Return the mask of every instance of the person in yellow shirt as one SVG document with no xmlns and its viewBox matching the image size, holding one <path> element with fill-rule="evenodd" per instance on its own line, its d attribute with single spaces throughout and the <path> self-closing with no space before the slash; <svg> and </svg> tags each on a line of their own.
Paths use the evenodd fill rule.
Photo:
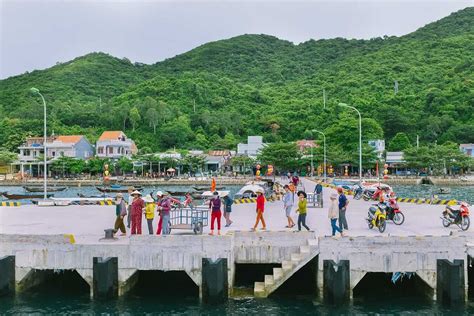
<svg viewBox="0 0 474 316">
<path fill-rule="evenodd" d="M 149 233 L 151 235 L 153 235 L 153 222 L 155 210 L 155 202 L 151 196 L 152 195 L 148 195 L 144 198 L 145 204 L 146 202 L 145 211 L 145 215 L 147 222 Z"/>
<path fill-rule="evenodd" d="M 306 225 L 307 205 L 306 193 L 303 191 L 299 191 L 298 194 L 299 199 L 298 203 L 298 207 L 296 211 L 297 212 L 299 213 L 298 218 L 297 225 L 298 223 L 298 230 L 301 231 L 301 226 L 305 227 L 310 232 L 310 228 Z"/>
</svg>

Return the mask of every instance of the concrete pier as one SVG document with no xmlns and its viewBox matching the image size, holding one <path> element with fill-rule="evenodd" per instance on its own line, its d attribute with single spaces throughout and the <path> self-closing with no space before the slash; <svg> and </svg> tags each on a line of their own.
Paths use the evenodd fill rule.
<svg viewBox="0 0 474 316">
<path fill-rule="evenodd" d="M 325 208 L 312 208 L 308 210 L 307 224 L 313 231 L 297 231 L 285 228 L 286 218 L 280 201 L 268 203 L 264 212 L 268 231 L 249 232 L 255 220 L 255 204 L 234 205 L 231 217 L 234 222 L 230 228 L 223 228 L 221 236 L 207 236 L 209 226 L 204 229 L 204 235 L 194 235 L 192 231 L 174 230 L 169 236 L 143 235 L 126 236 L 103 241 L 103 230 L 112 227 L 115 217 L 114 206 L 88 206 L 46 207 L 24 206 L 16 208 L 0 207 L 0 258 L 14 257 L 14 278 L 18 291 L 33 287 L 49 278 L 51 271 L 76 271 L 88 285 L 93 297 L 112 297 L 123 295 L 136 287 L 141 273 L 156 271 L 181 272 L 195 284 L 203 301 L 214 302 L 222 301 L 232 294 L 238 265 L 271 265 L 270 269 L 253 280 L 253 295 L 262 298 L 273 295 L 300 271 L 317 269 L 317 278 L 310 275 L 303 281 L 312 283 L 325 298 L 338 302 L 349 300 L 358 284 L 369 273 L 414 272 L 432 291 L 433 299 L 457 301 L 466 299 L 468 275 L 468 256 L 474 257 L 474 234 L 455 227 L 444 228 L 439 217 L 444 207 L 439 205 L 399 204 L 407 219 L 403 225 L 397 226 L 389 221 L 385 234 L 368 228 L 365 219 L 370 203 L 349 198 L 347 217 L 349 225 L 348 237 L 334 239 L 328 236 L 331 230 L 327 212 L 331 190 L 324 188 Z M 7 282 L 11 288 L 12 273 L 0 265 L 0 289 Z M 304 184 L 307 191 L 312 191 L 315 184 L 305 179 Z M 143 231 L 147 231 L 144 220 Z"/>
</svg>

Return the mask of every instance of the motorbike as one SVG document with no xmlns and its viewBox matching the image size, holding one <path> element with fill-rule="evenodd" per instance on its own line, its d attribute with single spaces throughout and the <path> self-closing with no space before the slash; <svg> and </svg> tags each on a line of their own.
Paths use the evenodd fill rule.
<svg viewBox="0 0 474 316">
<path fill-rule="evenodd" d="M 392 220 L 395 225 L 402 225 L 404 222 L 405 218 L 404 214 L 400 211 L 396 198 L 389 198 L 389 200 L 388 204 L 385 204 L 386 208 L 385 207 L 386 215 L 386 219 L 388 220 Z"/>
<path fill-rule="evenodd" d="M 469 229 L 470 225 L 469 208 L 467 202 L 462 202 L 459 208 L 456 206 L 446 206 L 446 207 L 442 214 L 443 216 L 441 217 L 443 226 L 448 227 L 453 224 L 457 225 L 461 230 L 465 231 Z"/>
<path fill-rule="evenodd" d="M 366 201 L 373 200 L 377 201 L 384 192 L 381 188 L 377 187 L 374 191 L 374 189 L 365 189 L 363 193 L 362 194 L 363 199 Z"/>
<path fill-rule="evenodd" d="M 355 184 L 352 189 L 354 193 L 353 198 L 356 200 L 360 200 L 364 191 L 364 188 L 359 184 Z"/>
<path fill-rule="evenodd" d="M 375 227 L 377 227 L 380 233 L 384 232 L 386 228 L 386 212 L 384 208 L 381 205 L 377 204 L 372 204 L 374 205 L 369 208 L 367 221 L 369 229 L 371 229 Z"/>
</svg>

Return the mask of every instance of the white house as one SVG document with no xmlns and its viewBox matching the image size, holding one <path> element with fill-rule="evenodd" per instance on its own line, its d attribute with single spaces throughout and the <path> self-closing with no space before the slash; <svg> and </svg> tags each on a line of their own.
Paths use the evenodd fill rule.
<svg viewBox="0 0 474 316">
<path fill-rule="evenodd" d="M 71 157 L 79 159 L 87 159 L 93 156 L 93 148 L 85 136 L 81 135 L 69 135 L 67 136 L 58 136 L 53 139 L 55 140 L 46 143 L 47 156 L 51 158 L 59 157 L 63 156 L 67 157 Z"/>
<path fill-rule="evenodd" d="M 129 139 L 122 131 L 104 131 L 98 140 L 96 144 L 96 156 L 100 158 L 107 158 L 118 159 L 122 157 L 130 157 L 138 152 L 138 150 L 133 140 Z"/>
<path fill-rule="evenodd" d="M 248 136 L 248 142 L 247 144 L 243 143 L 239 143 L 237 146 L 237 155 L 244 155 L 255 158 L 259 152 L 265 145 L 263 142 L 263 137 L 261 136 Z"/>
</svg>

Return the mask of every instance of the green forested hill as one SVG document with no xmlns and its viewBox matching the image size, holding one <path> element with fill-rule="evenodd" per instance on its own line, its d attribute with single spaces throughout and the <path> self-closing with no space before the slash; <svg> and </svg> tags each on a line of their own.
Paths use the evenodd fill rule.
<svg viewBox="0 0 474 316">
<path fill-rule="evenodd" d="M 364 139 L 384 137 L 389 143 L 396 133 L 405 132 L 413 142 L 418 134 L 422 142 L 474 142 L 474 8 L 467 8 L 402 37 L 389 37 L 361 40 L 338 39 L 310 41 L 296 45 L 268 35 L 244 35 L 203 45 L 186 53 L 153 65 L 134 64 L 102 53 L 93 53 L 45 70 L 35 71 L 0 81 L 0 144 L 13 149 L 27 133 L 41 135 L 42 110 L 39 98 L 28 95 L 28 89 L 33 85 L 43 92 L 49 104 L 50 129 L 57 133 L 85 133 L 93 142 L 104 129 L 123 129 L 143 148 L 158 150 L 174 147 L 193 148 L 232 148 L 248 135 L 263 135 L 265 141 L 294 140 L 311 136 L 310 129 L 317 128 L 327 132 L 328 142 L 350 151 L 357 146 L 357 127 L 356 114 L 335 106 L 340 101 L 356 106 L 362 112 Z M 322 88 L 327 93 L 327 108 L 323 109 Z M 394 90 L 395 80 L 398 84 L 398 93 Z"/>
</svg>

